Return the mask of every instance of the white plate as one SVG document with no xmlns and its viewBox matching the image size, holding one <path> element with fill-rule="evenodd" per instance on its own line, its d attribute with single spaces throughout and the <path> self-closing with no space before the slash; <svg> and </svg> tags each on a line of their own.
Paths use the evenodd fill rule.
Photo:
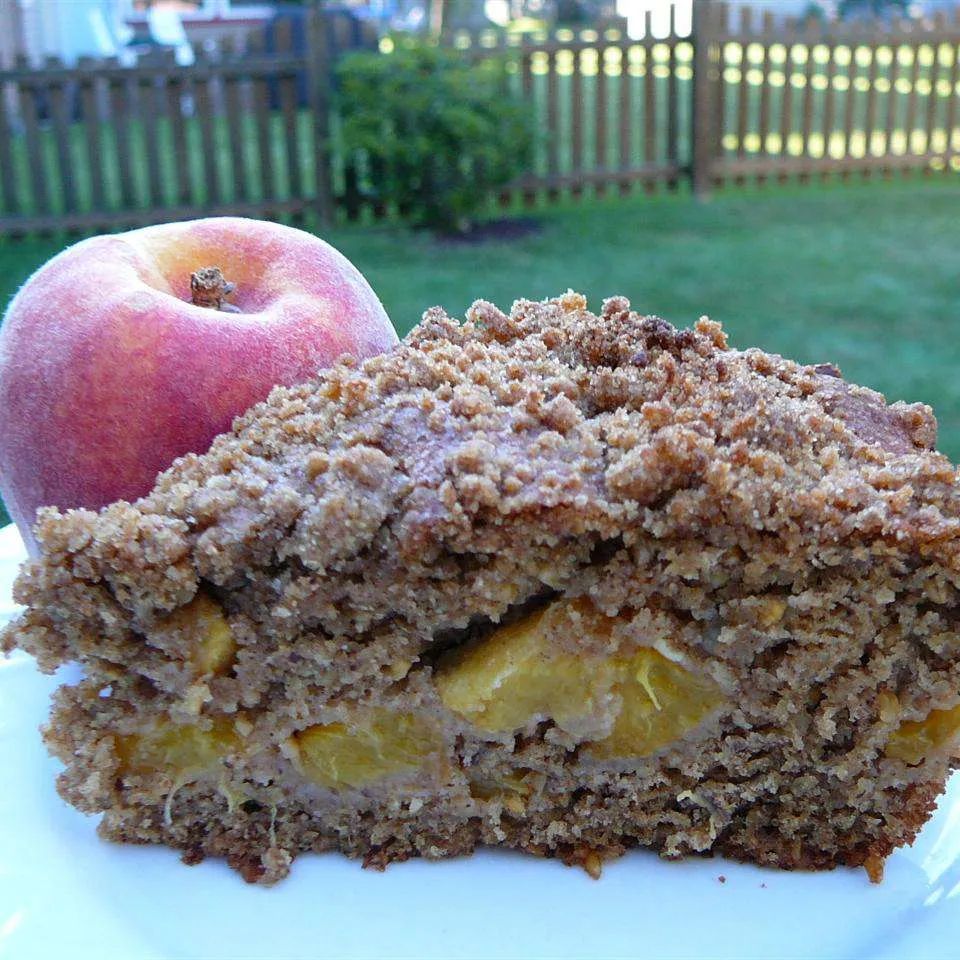
<svg viewBox="0 0 960 960">
<path fill-rule="evenodd" d="M 18 654 L 0 665 L 0 957 L 85 960 L 160 958 L 439 957 L 751 957 L 940 958 L 960 955 L 960 778 L 955 777 L 937 812 L 913 847 L 890 857 L 882 886 L 870 885 L 862 869 L 818 874 L 787 874 L 712 859 L 667 863 L 646 852 L 634 852 L 607 866 L 599 883 L 558 863 L 497 851 L 440 863 L 412 861 L 375 874 L 337 855 L 301 856 L 288 879 L 272 889 L 249 886 L 219 861 L 186 868 L 171 850 L 113 845 L 96 839 L 95 821 L 66 806 L 53 790 L 58 764 L 46 756 L 36 729 L 46 716 L 49 692 L 64 678 L 41 677 L 30 658 Z M 13 527 L 0 531 L 0 618 L 13 616 L 10 584 L 23 549 Z"/>
</svg>

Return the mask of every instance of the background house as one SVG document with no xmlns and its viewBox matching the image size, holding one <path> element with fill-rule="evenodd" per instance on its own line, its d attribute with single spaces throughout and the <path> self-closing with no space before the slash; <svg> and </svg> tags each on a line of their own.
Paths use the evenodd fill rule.
<svg viewBox="0 0 960 960">
<path fill-rule="evenodd" d="M 17 56 L 24 56 L 31 64 L 38 65 L 47 57 L 58 57 L 70 65 L 83 56 L 117 56 L 129 40 L 129 32 L 123 23 L 121 0 L 0 0 L 0 65 L 11 66 Z"/>
<path fill-rule="evenodd" d="M 17 54 L 21 51 L 23 42 L 21 11 L 15 0 L 0 0 L 0 69 L 11 66 Z"/>
<path fill-rule="evenodd" d="M 118 57 L 122 60 L 132 60 L 150 46 L 173 47 L 180 62 L 191 62 L 190 45 L 216 43 L 234 37 L 242 47 L 243 38 L 273 18 L 278 7 L 272 3 L 247 3 L 228 0 L 0 0 L 0 68 L 12 66 L 18 56 L 23 56 L 33 65 L 39 65 L 48 57 L 56 57 L 72 65 L 81 57 Z"/>
<path fill-rule="evenodd" d="M 138 40 L 172 45 L 163 38 L 174 36 L 174 31 L 182 32 L 183 42 L 200 45 L 233 42 L 242 47 L 245 39 L 251 31 L 262 27 L 273 18 L 278 7 L 275 3 L 238 2 L 234 0 L 113 0 L 120 5 L 122 19 Z"/>
</svg>

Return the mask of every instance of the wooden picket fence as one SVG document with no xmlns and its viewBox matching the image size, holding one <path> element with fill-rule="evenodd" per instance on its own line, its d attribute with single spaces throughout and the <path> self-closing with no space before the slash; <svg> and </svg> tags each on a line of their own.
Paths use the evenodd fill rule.
<svg viewBox="0 0 960 960">
<path fill-rule="evenodd" d="M 700 196 L 725 183 L 914 170 L 955 172 L 960 168 L 959 81 L 960 11 L 921 22 L 842 24 L 752 18 L 748 7 L 735 19 L 725 2 L 695 2 L 693 34 L 681 36 L 673 16 L 664 36 L 655 36 L 649 15 L 641 39 L 629 38 L 621 21 L 586 30 L 516 35 L 498 31 L 457 33 L 442 39 L 470 57 L 505 57 L 511 89 L 531 102 L 537 136 L 531 168 L 490 201 L 508 208 L 614 191 L 674 189 L 689 183 Z M 347 156 L 338 141 L 330 69 L 337 55 L 350 46 L 343 23 L 310 8 L 299 36 L 282 20 L 241 49 L 198 50 L 195 64 L 181 67 L 167 57 L 129 67 L 102 61 L 0 71 L 0 234 L 108 228 L 217 213 L 270 217 L 375 218 L 397 215 L 379 198 L 375 178 L 358 157 Z M 380 47 L 389 57 L 389 38 Z"/>
<path fill-rule="evenodd" d="M 155 57 L 128 68 L 113 60 L 86 61 L 71 69 L 52 61 L 40 70 L 23 67 L 0 73 L 0 233 L 98 229 L 185 218 L 201 213 L 230 213 L 269 217 L 301 214 L 310 208 L 326 220 L 332 216 L 330 180 L 325 158 L 330 131 L 328 45 L 320 15 L 312 10 L 306 17 L 304 42 L 296 42 L 290 20 L 281 20 L 268 32 L 253 35 L 244 51 L 227 45 L 213 52 L 197 47 L 193 65 L 178 66 L 172 55 Z"/>
<path fill-rule="evenodd" d="M 735 23 L 727 3 L 696 4 L 694 27 L 698 57 L 692 173 L 695 189 L 704 194 L 713 186 L 753 178 L 759 180 L 854 174 L 888 176 L 895 171 L 956 172 L 960 167 L 960 134 L 957 107 L 960 96 L 960 6 L 926 20 L 777 22 L 769 12 L 759 22 L 745 6 Z"/>
</svg>

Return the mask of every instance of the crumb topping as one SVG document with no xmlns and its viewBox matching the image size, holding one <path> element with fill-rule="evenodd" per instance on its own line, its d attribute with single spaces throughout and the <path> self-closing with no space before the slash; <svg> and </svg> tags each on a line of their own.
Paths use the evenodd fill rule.
<svg viewBox="0 0 960 960">
<path fill-rule="evenodd" d="M 565 578 L 602 541 L 647 537 L 666 542 L 695 537 L 704 545 L 750 544 L 755 563 L 782 563 L 786 551 L 799 563 L 828 566 L 857 545 L 907 557 L 920 551 L 956 569 L 960 517 L 953 465 L 934 450 L 936 423 L 928 406 L 886 403 L 880 394 L 842 381 L 835 367 L 806 366 L 754 349 L 731 349 L 719 324 L 704 318 L 688 331 L 631 310 L 625 297 L 610 297 L 594 315 L 581 295 L 571 292 L 545 302 L 517 301 L 508 314 L 487 301 L 476 301 L 461 324 L 434 307 L 397 349 L 359 364 L 348 356 L 307 384 L 276 389 L 201 455 L 187 455 L 160 476 L 153 493 L 133 504 L 118 501 L 101 512 L 43 510 L 37 530 L 44 556 L 27 567 L 17 586 L 16 599 L 31 606 L 33 621 L 54 632 L 78 610 L 112 608 L 146 622 L 192 600 L 204 580 L 228 593 L 241 586 L 262 605 L 275 629 L 307 623 L 335 635 L 359 635 L 396 616 L 434 631 L 482 615 L 497 618 L 508 605 Z"/>
</svg>

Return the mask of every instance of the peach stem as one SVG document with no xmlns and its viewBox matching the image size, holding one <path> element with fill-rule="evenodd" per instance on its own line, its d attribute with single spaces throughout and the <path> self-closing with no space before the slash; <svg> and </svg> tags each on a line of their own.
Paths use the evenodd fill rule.
<svg viewBox="0 0 960 960">
<path fill-rule="evenodd" d="M 190 281 L 192 303 L 198 306 L 228 312 L 240 312 L 238 307 L 228 302 L 224 299 L 236 290 L 236 284 L 226 280 L 220 268 L 213 266 L 201 269 L 191 274 Z"/>
</svg>

